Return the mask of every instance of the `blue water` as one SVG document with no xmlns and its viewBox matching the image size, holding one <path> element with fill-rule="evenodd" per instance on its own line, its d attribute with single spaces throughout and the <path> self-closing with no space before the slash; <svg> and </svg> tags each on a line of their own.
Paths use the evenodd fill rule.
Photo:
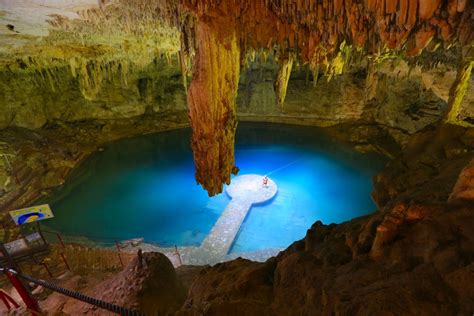
<svg viewBox="0 0 474 316">
<path fill-rule="evenodd" d="M 104 150 L 93 155 L 74 171 L 64 186 L 53 192 L 45 201 L 51 204 L 56 217 L 42 224 L 66 234 L 115 238 L 120 240 L 141 237 L 148 241 L 164 246 L 181 245 L 200 245 L 230 200 L 225 193 L 211 198 L 195 181 L 192 155 L 189 144 L 190 130 L 182 129 L 118 141 L 105 146 Z M 240 174 L 267 174 L 278 184 L 278 194 L 272 201 L 263 205 L 252 207 L 230 252 L 256 251 L 260 249 L 286 247 L 296 240 L 303 238 L 308 228 L 317 220 L 327 223 L 338 223 L 373 212 L 376 208 L 370 197 L 372 186 L 371 178 L 383 167 L 385 160 L 378 155 L 359 153 L 342 144 L 333 141 L 318 128 L 271 124 L 239 123 L 236 139 L 236 164 L 240 169 Z"/>
</svg>

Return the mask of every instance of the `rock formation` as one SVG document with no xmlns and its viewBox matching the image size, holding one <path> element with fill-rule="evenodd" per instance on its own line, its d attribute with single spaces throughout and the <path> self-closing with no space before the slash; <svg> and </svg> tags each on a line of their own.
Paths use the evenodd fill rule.
<svg viewBox="0 0 474 316">
<path fill-rule="evenodd" d="M 455 81 L 452 86 L 449 97 L 448 105 L 448 109 L 446 112 L 446 121 L 449 123 L 455 123 L 459 121 L 458 115 L 460 114 L 461 110 L 461 103 L 463 99 L 469 84 L 469 81 L 474 61 L 462 61 L 459 67 Z"/>
<path fill-rule="evenodd" d="M 375 55 L 386 47 L 406 56 L 417 56 L 430 42 L 444 44 L 458 42 L 462 47 L 472 42 L 473 37 L 471 13 L 474 9 L 465 1 L 371 1 L 360 3 L 353 1 L 276 1 L 269 0 L 247 1 L 224 0 L 218 1 L 182 0 L 181 5 L 193 13 L 197 21 L 197 27 L 196 36 L 197 56 L 194 66 L 194 78 L 201 81 L 217 67 L 200 59 L 214 49 L 210 43 L 217 47 L 222 46 L 222 55 L 244 56 L 250 52 L 262 49 L 276 52 L 282 58 L 280 74 L 276 84 L 277 99 L 280 104 L 284 100 L 294 54 L 301 63 L 310 64 L 313 69 L 324 65 L 328 74 L 341 73 L 348 52 L 353 49 L 361 49 L 370 55 Z M 227 78 L 228 85 L 219 93 L 212 92 L 210 86 L 200 94 L 209 93 L 207 97 L 199 98 L 189 95 L 190 114 L 193 130 L 193 147 L 197 179 L 211 195 L 222 191 L 222 183 L 228 182 L 233 164 L 231 127 L 225 130 L 226 140 L 222 141 L 222 116 L 216 112 L 231 113 L 235 111 L 235 95 L 237 88 L 233 78 Z M 224 74 L 239 66 L 227 64 L 230 60 L 223 60 L 220 65 Z M 201 35 L 205 24 L 207 35 Z M 204 174 L 213 180 L 203 180 Z M 239 64 L 238 60 L 234 58 L 234 63 Z M 220 77 L 214 73 L 215 80 Z M 458 95 L 462 100 L 462 91 Z M 215 134 L 210 138 L 206 134 Z M 455 104 L 453 111 L 457 112 Z M 190 89 L 194 89 L 193 82 Z"/>
<path fill-rule="evenodd" d="M 158 253 L 144 253 L 142 258 L 137 257 L 120 273 L 100 283 L 87 291 L 87 295 L 89 295 L 107 302 L 111 302 L 134 310 L 138 310 L 147 315 L 170 315 L 181 306 L 186 296 L 186 289 L 177 277 L 173 266 L 169 260 L 165 255 Z M 67 299 L 62 307 L 62 311 L 71 315 L 79 314 L 90 315 L 104 315 L 104 310 L 98 310 L 92 306 L 72 299 Z"/>
<path fill-rule="evenodd" d="M 414 177 L 426 174 L 418 189 L 411 188 L 382 208 L 380 212 L 344 223 L 327 225 L 317 222 L 309 229 L 304 239 L 295 243 L 275 257 L 263 263 L 257 263 L 239 259 L 203 269 L 197 275 L 189 290 L 188 297 L 177 315 L 192 315 L 198 313 L 208 315 L 285 315 L 370 314 L 376 315 L 386 313 L 412 315 L 420 314 L 441 315 L 469 314 L 474 307 L 474 276 L 473 271 L 474 237 L 472 209 L 468 191 L 472 190 L 472 147 L 465 145 L 456 145 L 471 151 L 459 151 L 450 168 L 443 166 L 444 157 L 438 156 L 436 147 L 420 146 L 420 139 L 414 136 L 407 148 L 416 148 L 422 162 L 431 157 L 435 170 L 418 172 Z M 460 139 L 473 140 L 474 134 L 461 128 L 447 126 L 446 132 L 451 138 L 437 139 L 438 146 L 447 147 L 453 143 L 458 144 Z M 407 168 L 407 173 L 414 173 L 420 167 L 417 163 L 407 164 L 396 158 L 393 164 L 387 167 L 386 172 L 400 173 Z M 424 131 L 420 136 L 432 135 L 432 131 Z M 447 205 L 448 195 L 454 204 Z M 455 203 L 453 199 L 458 196 L 462 198 Z M 411 181 L 405 174 L 403 179 Z M 431 199 L 426 200 L 427 193 Z"/>
<path fill-rule="evenodd" d="M 189 113 L 192 130 L 192 146 L 195 165 L 196 180 L 206 188 L 210 196 L 222 192 L 223 183 L 230 184 L 230 175 L 234 169 L 234 154 L 233 150 L 235 133 L 237 125 L 235 102 L 240 72 L 240 52 L 238 48 L 236 35 L 233 29 L 228 32 L 219 33 L 219 28 L 220 23 L 207 23 L 203 21 L 198 21 L 196 26 L 197 32 L 196 36 L 199 47 L 195 60 L 193 75 L 193 80 L 189 88 L 188 95 Z"/>
<path fill-rule="evenodd" d="M 370 60 L 369 74 L 377 73 L 377 65 L 388 59 L 405 59 L 415 55 L 418 61 L 423 50 L 434 51 L 453 45 L 462 51 L 463 65 L 459 69 L 459 75 L 452 88 L 448 119 L 450 123 L 465 124 L 466 109 L 459 106 L 469 77 L 472 54 L 469 49 L 473 39 L 472 3 L 462 0 L 429 1 L 405 0 L 338 1 L 256 0 L 235 1 L 167 0 L 100 1 L 95 7 L 85 0 L 74 19 L 61 10 L 37 8 L 49 17 L 49 29 L 31 30 L 24 26 L 27 22 L 16 21 L 14 31 L 6 29 L 0 34 L 4 47 L 0 56 L 0 82 L 8 110 L 0 119 L 0 127 L 14 125 L 36 129 L 45 125 L 51 117 L 71 121 L 89 118 L 84 114 L 90 110 L 97 113 L 90 118 L 104 118 L 119 115 L 127 117 L 160 111 L 153 103 L 169 90 L 165 83 L 156 79 L 162 76 L 163 60 L 183 72 L 179 79 L 186 90 L 191 72 L 193 77 L 188 93 L 189 115 L 194 133 L 192 143 L 196 169 L 196 178 L 211 195 L 221 192 L 223 184 L 229 182 L 231 173 L 235 171 L 233 155 L 233 141 L 235 130 L 236 97 L 239 86 L 240 68 L 254 55 L 272 56 L 280 66 L 278 74 L 274 80 L 276 103 L 283 104 L 288 92 L 289 79 L 293 69 L 307 67 L 307 82 L 311 73 L 315 84 L 323 74 L 329 80 L 356 65 L 360 66 Z M 29 108 L 18 106 L 12 97 L 16 92 L 8 82 L 11 77 L 18 77 L 13 85 L 25 86 L 30 90 L 47 90 L 55 97 L 65 95 L 62 91 L 72 89 L 82 100 L 54 100 L 54 104 L 79 102 L 70 113 L 68 110 L 42 109 L 50 100 L 38 100 L 32 111 L 37 119 L 28 118 Z M 36 35 L 49 30 L 49 35 L 38 39 Z M 11 20 L 7 6 L 4 15 L 7 21 Z M 112 84 L 115 91 L 107 94 Z M 183 103 L 181 97 L 174 103 Z M 358 107 L 354 112 L 361 114 Z"/>
</svg>

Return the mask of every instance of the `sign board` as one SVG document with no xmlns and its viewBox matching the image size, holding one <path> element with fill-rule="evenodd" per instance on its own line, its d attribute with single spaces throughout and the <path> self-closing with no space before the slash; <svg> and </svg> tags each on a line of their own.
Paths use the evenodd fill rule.
<svg viewBox="0 0 474 316">
<path fill-rule="evenodd" d="M 26 224 L 54 217 L 49 205 L 45 204 L 46 205 L 42 205 L 11 211 L 10 210 L 10 214 L 15 223 L 18 225 Z"/>
<path fill-rule="evenodd" d="M 41 234 L 37 232 L 30 234 L 26 236 L 25 237 L 25 238 L 29 243 L 40 240 L 42 239 Z"/>
<path fill-rule="evenodd" d="M 11 242 L 4 244 L 5 249 L 6 249 L 9 254 L 14 254 L 29 249 L 28 246 L 23 238 L 21 239 L 15 240 Z"/>
</svg>

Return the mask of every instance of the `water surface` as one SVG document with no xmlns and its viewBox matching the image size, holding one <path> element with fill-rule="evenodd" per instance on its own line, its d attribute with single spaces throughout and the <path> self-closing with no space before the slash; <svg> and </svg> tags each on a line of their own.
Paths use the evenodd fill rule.
<svg viewBox="0 0 474 316">
<path fill-rule="evenodd" d="M 106 145 L 103 150 L 91 156 L 74 171 L 64 186 L 56 190 L 46 199 L 52 207 L 56 217 L 42 224 L 66 234 L 115 238 L 119 240 L 142 237 L 148 242 L 157 243 L 162 246 L 200 245 L 229 201 L 229 197 L 224 193 L 212 198 L 195 182 L 189 129 L 181 129 L 122 140 Z M 236 139 L 236 162 L 241 174 L 268 174 L 278 185 L 278 195 L 268 204 L 252 207 L 230 252 L 243 252 L 269 248 L 286 247 L 296 240 L 303 238 L 308 228 L 317 220 L 327 223 L 338 223 L 373 212 L 376 208 L 370 197 L 372 189 L 372 177 L 383 167 L 385 160 L 378 155 L 357 153 L 347 146 L 333 141 L 318 128 L 262 123 L 239 123 Z"/>
</svg>

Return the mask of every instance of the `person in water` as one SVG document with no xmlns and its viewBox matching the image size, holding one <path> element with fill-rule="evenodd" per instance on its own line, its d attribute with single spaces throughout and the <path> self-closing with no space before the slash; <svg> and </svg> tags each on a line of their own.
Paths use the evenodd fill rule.
<svg viewBox="0 0 474 316">
<path fill-rule="evenodd" d="M 266 176 L 264 176 L 263 180 L 262 183 L 263 181 L 263 186 L 266 187 L 267 187 L 268 183 L 268 177 Z"/>
</svg>

